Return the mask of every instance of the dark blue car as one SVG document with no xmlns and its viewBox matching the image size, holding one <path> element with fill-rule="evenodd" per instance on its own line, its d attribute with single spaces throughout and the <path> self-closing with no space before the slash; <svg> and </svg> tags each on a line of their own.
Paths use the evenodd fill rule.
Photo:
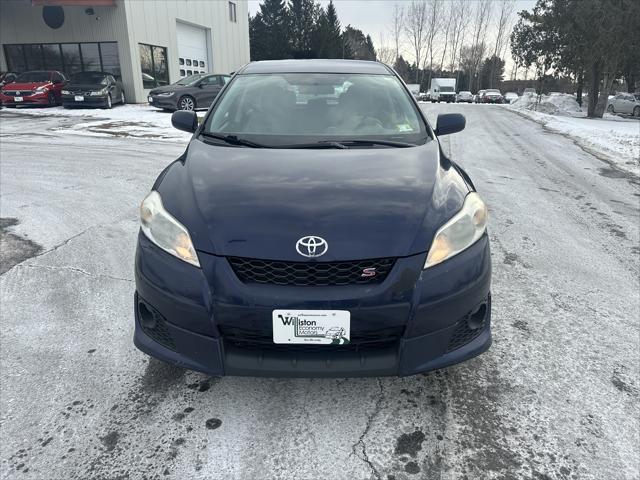
<svg viewBox="0 0 640 480">
<path fill-rule="evenodd" d="M 291 376 L 354 376 L 411 375 L 464 361 L 487 350 L 491 343 L 491 267 L 486 208 L 465 171 L 443 154 L 437 136 L 463 130 L 465 118 L 456 114 L 440 115 L 433 130 L 410 92 L 391 68 L 376 62 L 329 60 L 252 62 L 237 72 L 217 97 L 200 125 L 194 112 L 174 112 L 173 126 L 194 133 L 185 153 L 162 172 L 141 206 L 141 225 L 135 263 L 135 344 L 139 349 L 162 360 L 214 375 Z"/>
</svg>

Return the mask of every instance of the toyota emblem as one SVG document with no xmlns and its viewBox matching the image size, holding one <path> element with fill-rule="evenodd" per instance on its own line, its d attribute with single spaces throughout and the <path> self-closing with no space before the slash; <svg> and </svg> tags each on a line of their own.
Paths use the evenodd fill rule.
<svg viewBox="0 0 640 480">
<path fill-rule="evenodd" d="M 328 245 L 326 241 L 322 238 L 317 236 L 306 236 L 299 239 L 296 244 L 296 249 L 299 254 L 305 257 L 309 258 L 313 258 L 321 256 L 325 254 L 328 250 Z"/>
</svg>

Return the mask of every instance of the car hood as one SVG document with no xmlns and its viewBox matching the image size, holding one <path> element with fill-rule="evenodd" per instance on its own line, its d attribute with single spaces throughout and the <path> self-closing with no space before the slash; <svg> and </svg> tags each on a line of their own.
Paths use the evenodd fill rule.
<svg viewBox="0 0 640 480">
<path fill-rule="evenodd" d="M 4 88 L 8 90 L 32 90 L 41 86 L 50 85 L 52 82 L 38 82 L 20 83 L 16 83 L 12 83 L 6 84 Z"/>
<path fill-rule="evenodd" d="M 428 250 L 436 230 L 460 209 L 469 188 L 447 158 L 441 157 L 437 140 L 415 148 L 377 148 L 341 150 L 261 149 L 210 146 L 195 138 L 190 144 L 184 158 L 168 167 L 156 184 L 165 206 L 189 231 L 196 249 L 217 255 L 293 261 L 307 260 L 296 252 L 296 241 L 307 235 L 321 236 L 328 244 L 328 250 L 318 261 L 350 260 L 408 256 Z"/>
<path fill-rule="evenodd" d="M 165 85 L 167 86 L 158 87 L 153 89 L 148 93 L 151 95 L 162 93 L 182 90 L 189 87 L 182 85 Z"/>
<path fill-rule="evenodd" d="M 75 83 L 69 83 L 65 88 L 65 89 L 69 90 L 101 90 L 107 87 L 106 85 L 98 84 Z"/>
</svg>

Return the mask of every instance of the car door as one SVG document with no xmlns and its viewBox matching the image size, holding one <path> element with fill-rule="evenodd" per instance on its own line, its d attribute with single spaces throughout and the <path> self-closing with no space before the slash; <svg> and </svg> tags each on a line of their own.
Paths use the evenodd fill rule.
<svg viewBox="0 0 640 480">
<path fill-rule="evenodd" d="M 622 113 L 628 114 L 632 114 L 635 102 L 634 103 L 634 98 L 632 95 L 628 94 L 623 94 L 622 97 L 621 101 Z"/>
<path fill-rule="evenodd" d="M 198 92 L 196 96 L 197 103 L 200 108 L 209 108 L 209 107 L 221 89 L 222 85 L 222 80 L 220 75 L 210 75 L 202 78 L 198 86 Z"/>
</svg>

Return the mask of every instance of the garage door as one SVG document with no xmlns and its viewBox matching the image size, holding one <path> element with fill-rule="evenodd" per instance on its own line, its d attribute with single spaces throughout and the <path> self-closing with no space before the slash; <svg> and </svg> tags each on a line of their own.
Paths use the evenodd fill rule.
<svg viewBox="0 0 640 480">
<path fill-rule="evenodd" d="M 207 40 L 206 29 L 177 22 L 178 70 L 181 78 L 182 77 L 197 73 L 209 73 L 208 57 Z"/>
</svg>

